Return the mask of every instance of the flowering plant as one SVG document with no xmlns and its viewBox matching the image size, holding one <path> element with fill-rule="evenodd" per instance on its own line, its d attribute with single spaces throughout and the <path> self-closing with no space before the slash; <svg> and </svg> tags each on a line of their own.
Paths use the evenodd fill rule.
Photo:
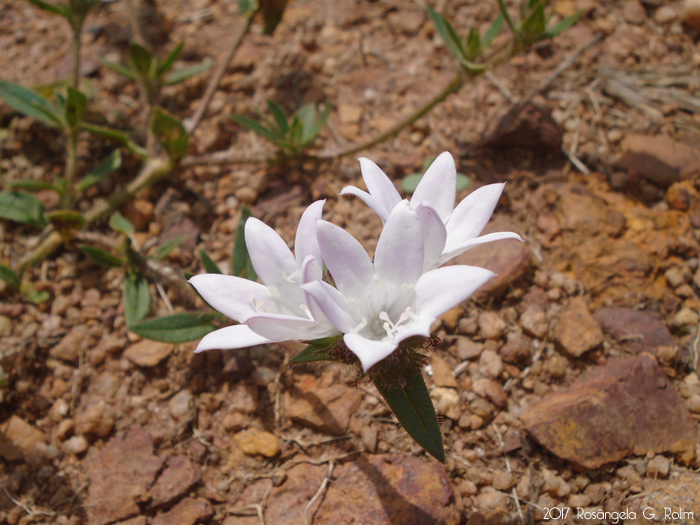
<svg viewBox="0 0 700 525">
<path fill-rule="evenodd" d="M 189 281 L 210 305 L 239 323 L 206 335 L 195 350 L 228 349 L 292 340 L 303 340 L 310 344 L 289 362 L 335 361 L 356 366 L 359 375 L 372 381 L 410 435 L 433 456 L 444 462 L 444 451 L 438 422 L 421 371 L 437 341 L 429 329 L 439 316 L 463 301 L 496 274 L 482 268 L 460 265 L 439 268 L 445 262 L 476 245 L 505 238 L 520 238 L 516 233 L 503 232 L 478 237 L 493 212 L 504 185 L 495 183 L 475 191 L 455 208 L 456 168 L 450 153 L 442 153 L 427 172 L 410 201 L 401 199 L 389 178 L 370 160 L 359 159 L 369 194 L 351 186 L 341 193 L 359 196 L 378 214 L 384 223 L 373 261 L 359 242 L 345 230 L 321 219 L 324 200 L 313 203 L 302 215 L 297 232 L 294 256 L 278 233 L 255 218 L 245 223 L 245 239 L 253 266 L 262 284 L 239 277 L 211 274 L 197 275 Z"/>
</svg>

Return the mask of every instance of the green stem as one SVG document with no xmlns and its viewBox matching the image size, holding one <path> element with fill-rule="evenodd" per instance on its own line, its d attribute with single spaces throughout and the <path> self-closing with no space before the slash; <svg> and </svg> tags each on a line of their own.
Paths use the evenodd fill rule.
<svg viewBox="0 0 700 525">
<path fill-rule="evenodd" d="M 81 42 L 82 24 L 77 24 L 77 27 L 72 27 L 73 31 L 72 54 L 72 69 L 71 84 L 74 89 L 79 90 L 80 78 L 80 62 Z"/>
<path fill-rule="evenodd" d="M 73 187 L 77 172 L 77 148 L 78 128 L 70 128 L 67 133 L 66 150 L 67 157 L 64 175 L 66 186 L 65 193 L 62 194 L 62 207 L 65 209 L 69 209 L 73 207 L 75 199 Z"/>
</svg>

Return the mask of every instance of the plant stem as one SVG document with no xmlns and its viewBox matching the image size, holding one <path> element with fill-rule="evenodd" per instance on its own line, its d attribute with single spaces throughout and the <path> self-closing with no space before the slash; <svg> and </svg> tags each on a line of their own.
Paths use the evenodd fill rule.
<svg viewBox="0 0 700 525">
<path fill-rule="evenodd" d="M 78 24 L 77 27 L 72 26 L 73 33 L 72 52 L 73 57 L 72 64 L 72 71 L 71 84 L 74 89 L 79 90 L 80 78 L 80 60 L 81 42 L 82 24 Z"/>
<path fill-rule="evenodd" d="M 67 209 L 72 208 L 75 200 L 75 196 L 73 190 L 73 184 L 75 180 L 77 172 L 77 148 L 78 128 L 71 128 L 67 131 L 66 150 L 66 156 L 67 154 L 64 176 L 66 184 L 66 193 L 62 195 L 62 208 Z"/>
</svg>

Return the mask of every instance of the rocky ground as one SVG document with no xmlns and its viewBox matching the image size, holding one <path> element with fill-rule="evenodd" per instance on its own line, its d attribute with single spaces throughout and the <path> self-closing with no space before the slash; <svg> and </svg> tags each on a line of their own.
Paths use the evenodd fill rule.
<svg viewBox="0 0 700 525">
<path fill-rule="evenodd" d="M 540 44 L 461 90 L 397 137 L 364 153 L 398 182 L 441 151 L 450 151 L 472 183 L 459 197 L 488 182 L 509 181 L 489 231 L 518 231 L 526 242 L 502 241 L 470 250 L 457 262 L 488 267 L 500 274 L 472 299 L 444 315 L 437 328 L 442 341 L 425 376 L 440 417 L 448 459 L 444 467 L 426 455 L 403 431 L 370 384 L 352 385 L 353 371 L 330 367 L 284 365 L 296 348 L 274 346 L 194 355 L 195 343 L 175 345 L 143 340 L 126 330 L 121 293 L 124 270 L 103 270 L 70 246 L 33 271 L 32 280 L 52 298 L 40 306 L 23 302 L 7 288 L 0 289 L 0 349 L 9 379 L 0 406 L 0 524 L 166 525 L 223 524 L 479 524 L 548 522 L 611 523 L 612 518 L 577 517 L 577 507 L 592 513 L 629 511 L 656 515 L 656 522 L 691 523 L 700 516 L 700 439 L 700 380 L 697 375 L 700 301 L 700 170 L 697 30 L 683 23 L 680 2 L 556 0 L 557 18 L 583 9 L 582 22 L 555 40 Z M 330 101 L 335 108 L 328 128 L 317 141 L 318 149 L 332 150 L 380 133 L 436 93 L 453 76 L 455 64 L 417 1 L 295 1 L 274 36 L 264 36 L 257 21 L 233 60 L 192 143 L 191 155 L 227 150 L 256 155 L 270 154 L 269 145 L 232 123 L 229 113 L 249 114 L 269 96 L 291 111 L 303 103 Z M 345 227 L 372 251 L 382 224 L 362 203 L 337 196 L 346 184 L 362 185 L 357 161 L 352 158 L 316 166 L 197 166 L 143 192 L 121 211 L 137 225 L 137 241 L 146 249 L 182 234 L 188 239 L 166 259 L 176 271 L 203 272 L 195 248 L 202 248 L 227 272 L 242 202 L 290 242 L 305 205 L 325 197 L 325 218 Z M 20 0 L 8 0 L 0 6 L 0 70 L 3 78 L 30 86 L 63 79 L 70 69 L 68 28 Z M 100 65 L 99 56 L 120 60 L 131 37 L 124 2 L 103 2 L 87 23 L 82 70 L 92 94 L 93 116 L 117 127 L 142 125 L 137 86 Z M 199 0 L 191 2 L 145 2 L 138 11 L 148 43 L 160 52 L 186 39 L 185 63 L 216 57 L 238 20 L 233 0 Z M 0 105 L 0 164 L 4 182 L 19 179 L 47 180 L 62 171 L 63 145 L 58 135 Z M 36 230 L 0 222 L 0 263 L 12 265 L 40 241 Z M 495 17 L 496 2 L 469 1 L 436 5 L 460 30 Z M 192 113 L 206 85 L 205 75 L 164 91 L 164 106 L 184 118 Z M 116 177 L 88 193 L 88 200 L 106 196 L 134 175 L 138 163 L 127 159 Z M 88 165 L 112 149 L 87 135 L 80 141 L 80 162 Z M 166 283 L 165 291 L 176 312 L 206 307 Z M 170 311 L 152 284 L 153 316 Z M 39 195 L 49 209 L 58 205 L 51 193 Z M 574 63 L 562 72 L 556 68 L 571 55 Z"/>
</svg>

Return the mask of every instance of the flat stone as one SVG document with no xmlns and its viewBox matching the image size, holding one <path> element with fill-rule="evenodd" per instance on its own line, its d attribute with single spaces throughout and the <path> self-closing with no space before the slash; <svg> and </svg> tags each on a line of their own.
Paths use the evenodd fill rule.
<svg viewBox="0 0 700 525">
<path fill-rule="evenodd" d="M 140 515 L 136 499 L 146 495 L 148 489 L 153 483 L 164 462 L 162 458 L 153 455 L 153 444 L 150 434 L 143 427 L 133 426 L 126 433 L 113 437 L 92 462 L 88 470 L 90 485 L 85 505 L 89 525 L 104 525 Z"/>
<path fill-rule="evenodd" d="M 48 436 L 19 417 L 13 415 L 6 421 L 0 425 L 0 456 L 9 461 L 20 459 L 34 448 L 39 442 L 48 441 Z"/>
<path fill-rule="evenodd" d="M 670 449 L 681 440 L 697 441 L 695 424 L 678 392 L 652 357 L 643 354 L 635 358 L 611 359 L 606 366 L 597 367 L 584 375 L 569 388 L 549 395 L 531 407 L 520 417 L 528 432 L 542 445 L 558 456 L 589 469 L 598 468 L 606 463 L 619 460 L 631 454 L 644 455 L 650 452 L 661 453 Z"/>
<path fill-rule="evenodd" d="M 234 438 L 243 452 L 248 455 L 261 455 L 267 457 L 275 457 L 280 451 L 279 442 L 276 436 L 268 432 L 261 431 L 251 428 L 235 434 Z"/>
<path fill-rule="evenodd" d="M 644 8 L 641 3 L 637 0 L 627 0 L 624 5 L 622 11 L 622 17 L 628 22 L 634 24 L 639 25 L 643 24 L 647 17 L 646 12 Z"/>
<path fill-rule="evenodd" d="M 665 324 L 654 315 L 644 311 L 624 308 L 601 308 L 594 313 L 594 317 L 601 325 L 604 331 L 609 333 L 613 337 L 627 350 L 632 353 L 648 352 L 656 354 L 659 346 L 676 346 L 676 341 Z"/>
<path fill-rule="evenodd" d="M 76 363 L 79 359 L 81 351 L 85 351 L 94 346 L 95 340 L 88 334 L 86 325 L 78 325 L 65 335 L 49 352 L 49 356 Z"/>
<path fill-rule="evenodd" d="M 505 393 L 501 384 L 495 381 L 488 379 L 479 379 L 473 382 L 472 389 L 476 394 L 489 399 L 493 402 L 493 404 L 500 408 L 507 406 L 507 396 Z"/>
<path fill-rule="evenodd" d="M 453 374 L 450 365 L 445 360 L 438 356 L 434 355 L 431 362 L 433 373 L 432 377 L 435 384 L 440 387 L 448 387 L 457 388 L 458 386 L 457 382 Z"/>
<path fill-rule="evenodd" d="M 132 345 L 124 352 L 124 356 L 137 365 L 145 367 L 151 367 L 155 366 L 168 357 L 174 348 L 174 344 L 153 341 L 145 339 Z"/>
<path fill-rule="evenodd" d="M 621 142 L 622 156 L 616 163 L 617 167 L 633 171 L 659 185 L 666 188 L 678 180 L 687 179 L 700 172 L 700 153 L 693 147 L 662 136 L 649 136 L 632 134 L 628 136 Z"/>
<path fill-rule="evenodd" d="M 484 344 L 473 342 L 470 338 L 462 336 L 457 336 L 457 355 L 463 360 L 478 358 L 484 349 Z"/>
<path fill-rule="evenodd" d="M 625 216 L 611 207 L 601 198 L 593 194 L 586 188 L 579 184 L 552 186 L 551 190 L 557 191 L 558 195 L 556 206 L 556 213 L 562 230 L 582 234 L 604 233 L 613 236 L 618 236 L 624 231 L 626 224 Z"/>
<path fill-rule="evenodd" d="M 552 331 L 553 339 L 571 356 L 578 357 L 598 346 L 604 339 L 602 331 L 598 323 L 592 315 L 583 297 L 573 297 L 565 307 L 555 317 Z"/>
<path fill-rule="evenodd" d="M 199 468 L 191 463 L 185 456 L 174 456 L 169 460 L 167 468 L 163 472 L 158 478 L 155 484 L 150 490 L 151 499 L 150 508 L 158 508 L 169 505 L 186 495 L 191 489 L 201 481 L 201 476 Z"/>
<path fill-rule="evenodd" d="M 179 421 L 185 418 L 192 410 L 193 399 L 194 399 L 192 394 L 189 390 L 185 389 L 177 393 L 168 403 L 170 413 L 175 419 Z"/>
<path fill-rule="evenodd" d="M 213 511 L 211 506 L 208 501 L 200 498 L 193 498 L 189 497 L 184 499 L 168 512 L 158 516 L 151 522 L 151 525 L 194 525 L 197 523 L 208 523 L 213 515 Z"/>
<path fill-rule="evenodd" d="M 510 286 L 524 275 L 531 268 L 533 256 L 530 248 L 525 244 L 513 239 L 506 239 L 479 245 L 454 259 L 454 264 L 461 265 L 468 265 L 482 267 L 490 270 L 497 274 L 496 276 L 485 283 L 474 296 L 478 300 L 482 300 L 487 297 L 500 297 L 508 290 Z M 488 223 L 481 235 L 495 232 L 512 231 L 512 225 L 499 217 Z"/>
<path fill-rule="evenodd" d="M 315 377 L 308 375 L 299 376 L 295 385 L 291 392 L 285 393 L 286 415 L 293 421 L 325 433 L 336 435 L 340 435 L 346 432 L 352 414 L 359 406 L 362 400 L 362 394 L 355 389 L 339 383 L 323 386 L 317 383 Z"/>
</svg>

